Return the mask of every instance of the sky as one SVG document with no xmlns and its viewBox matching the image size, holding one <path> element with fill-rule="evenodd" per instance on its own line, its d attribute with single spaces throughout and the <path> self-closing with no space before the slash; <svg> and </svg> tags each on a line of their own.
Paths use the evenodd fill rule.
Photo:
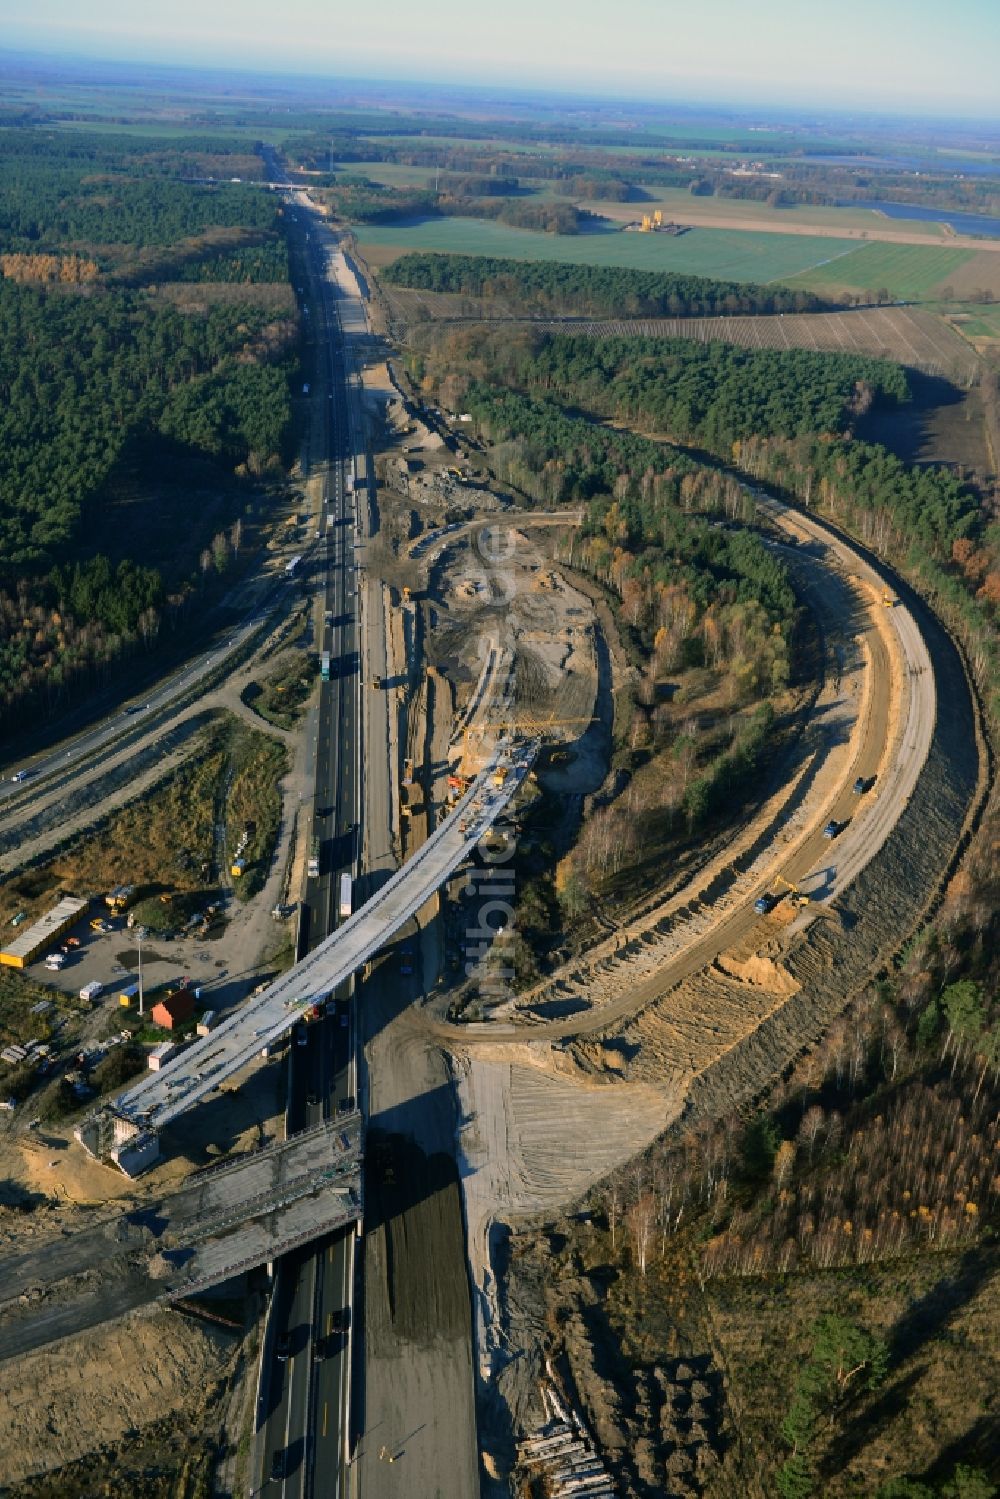
<svg viewBox="0 0 1000 1499">
<path fill-rule="evenodd" d="M 631 96 L 638 101 L 788 105 L 1000 117 L 1000 0 L 599 0 L 376 0 L 367 6 L 340 0 L 174 0 L 158 5 L 127 0 L 0 0 L 0 48 L 80 57 L 221 66 L 346 77 L 556 88 L 561 91 Z"/>
</svg>

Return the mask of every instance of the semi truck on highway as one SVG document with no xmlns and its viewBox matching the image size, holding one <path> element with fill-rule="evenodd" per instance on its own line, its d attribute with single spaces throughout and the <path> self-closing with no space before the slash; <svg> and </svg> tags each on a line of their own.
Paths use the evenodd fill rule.
<svg viewBox="0 0 1000 1499">
<path fill-rule="evenodd" d="M 341 873 L 339 891 L 339 913 L 341 920 L 347 919 L 352 913 L 352 879 L 350 873 Z"/>
<path fill-rule="evenodd" d="M 329 682 L 331 674 L 331 653 L 327 650 L 322 651 L 321 666 L 321 679 Z"/>
<path fill-rule="evenodd" d="M 309 878 L 318 878 L 320 873 L 320 840 L 318 835 L 314 834 L 311 841 L 307 867 L 307 873 Z"/>
</svg>

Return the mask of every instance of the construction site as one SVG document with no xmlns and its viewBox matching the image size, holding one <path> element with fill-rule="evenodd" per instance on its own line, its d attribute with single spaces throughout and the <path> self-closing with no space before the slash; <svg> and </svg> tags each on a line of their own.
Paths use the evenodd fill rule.
<svg viewBox="0 0 1000 1499">
<path fill-rule="evenodd" d="M 624 712 L 642 677 L 608 594 L 572 564 L 579 509 L 538 510 L 495 480 L 461 413 L 426 409 L 378 346 L 357 377 L 375 457 L 367 497 L 375 516 L 358 593 L 362 644 L 345 674 L 363 707 L 366 854 L 382 861 L 353 910 L 342 883 L 333 928 L 306 951 L 289 916 L 309 882 L 335 881 L 321 807 L 302 807 L 317 780 L 317 714 L 308 705 L 279 732 L 290 760 L 276 787 L 272 854 L 258 894 L 233 920 L 218 988 L 221 1020 L 87 1118 L 60 1125 L 11 1127 L 0 1144 L 0 1239 L 5 1277 L 0 1313 L 0 1439 L 16 1454 L 13 1481 L 57 1465 L 45 1449 L 55 1432 L 65 1461 L 90 1449 L 71 1434 L 82 1410 L 68 1370 L 123 1370 L 134 1339 L 134 1383 L 98 1417 L 102 1441 L 126 1444 L 155 1399 L 190 1419 L 185 1384 L 211 1384 L 226 1457 L 217 1492 L 247 1492 L 250 1460 L 234 1453 L 251 1420 L 257 1353 L 267 1342 L 264 1277 L 273 1260 L 326 1234 L 365 1234 L 366 1431 L 414 1431 L 402 1468 L 415 1495 L 440 1474 L 439 1440 L 455 1458 L 449 1496 L 476 1471 L 484 1495 L 591 1495 L 723 1493 L 734 1397 L 703 1321 L 678 1325 L 672 1355 L 618 1388 L 595 1328 L 609 1235 L 606 1186 L 659 1141 L 746 1111 L 824 1035 L 932 910 L 984 797 L 986 754 L 956 647 L 930 611 L 849 540 L 811 515 L 746 489 L 754 527 L 786 565 L 817 642 L 809 676 L 786 696 L 789 730 L 754 796 L 702 838 L 680 836 L 637 893 L 544 930 L 537 870 L 557 870 L 595 817 L 631 791 L 618 763 Z M 358 1079 L 335 1119 L 287 1134 L 289 1085 L 297 1053 L 314 1015 L 356 982 Z M 723 716 L 706 673 L 679 670 L 660 714 L 676 736 L 696 714 Z M 4 964 L 27 963 L 87 908 L 66 902 L 4 949 Z M 354 1431 L 366 1494 L 391 1494 L 394 1446 Z M 333 686 L 327 596 L 316 593 L 308 651 L 322 661 L 319 694 Z M 233 896 L 252 836 L 246 821 L 221 847 Z M 252 678 L 250 661 L 219 697 L 230 712 Z M 213 1289 L 196 1322 L 164 1309 Z M 255 670 L 289 639 L 273 626 Z M 289 953 L 274 961 L 274 928 L 288 926 Z M 302 487 L 321 520 L 324 489 Z M 643 232 L 682 232 L 654 215 Z M 52 1404 L 47 1426 L 34 1414 L 44 1395 Z M 36 827 L 40 855 L 56 832 Z"/>
</svg>

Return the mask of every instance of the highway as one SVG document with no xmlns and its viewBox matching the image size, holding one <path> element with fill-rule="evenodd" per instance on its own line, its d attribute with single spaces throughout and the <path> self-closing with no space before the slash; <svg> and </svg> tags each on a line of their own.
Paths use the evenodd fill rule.
<svg viewBox="0 0 1000 1499">
<path fill-rule="evenodd" d="M 289 596 L 286 579 L 262 576 L 256 589 L 257 597 L 239 620 L 220 632 L 205 650 L 187 660 L 181 668 L 149 689 L 141 701 L 117 712 L 113 716 L 75 736 L 57 751 L 35 756 L 6 767 L 0 783 L 0 815 L 22 821 L 42 793 L 57 789 L 64 792 L 66 773 L 77 773 L 85 762 L 95 759 L 99 752 L 117 750 L 163 724 L 164 714 L 181 700 L 193 696 L 196 688 L 228 663 L 234 663 L 244 656 L 246 649 L 277 608 Z M 314 557 L 313 546 L 299 548 L 306 563 Z M 12 777 L 24 773 L 26 780 L 19 782 Z"/>
<path fill-rule="evenodd" d="M 360 628 L 357 605 L 352 441 L 347 409 L 342 342 L 333 292 L 326 282 L 322 251 L 314 235 L 309 236 L 310 305 L 315 344 L 315 405 L 310 469 L 323 471 L 324 505 L 316 524 L 326 584 L 316 602 L 316 648 L 330 654 L 330 679 L 321 683 L 315 749 L 315 777 L 310 850 L 318 849 L 319 873 L 309 878 L 301 915 L 298 957 L 313 950 L 337 929 L 340 875 L 357 875 L 360 780 Z M 275 1268 L 274 1299 L 261 1370 L 262 1427 L 256 1449 L 255 1492 L 299 1498 L 343 1494 L 349 1408 L 355 1233 L 352 1227 L 286 1257 Z M 323 1020 L 295 1032 L 290 1050 L 286 1129 L 289 1133 L 354 1106 L 357 1090 L 353 982 L 340 984 Z"/>
</svg>

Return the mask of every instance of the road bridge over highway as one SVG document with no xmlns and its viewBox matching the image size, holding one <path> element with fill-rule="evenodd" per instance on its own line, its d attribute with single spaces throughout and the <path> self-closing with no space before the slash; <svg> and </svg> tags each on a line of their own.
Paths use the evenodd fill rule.
<svg viewBox="0 0 1000 1499">
<path fill-rule="evenodd" d="M 413 856 L 360 909 L 299 963 L 159 1071 L 150 1074 L 107 1106 L 88 1117 L 76 1131 L 76 1137 L 95 1157 L 112 1159 L 127 1175 L 139 1175 L 159 1157 L 159 1132 L 288 1033 L 315 1004 L 323 1002 L 370 959 L 407 923 L 471 852 L 512 799 L 532 767 L 538 748 L 536 740 L 500 746 L 449 816 Z"/>
<path fill-rule="evenodd" d="M 270 1263 L 299 1246 L 360 1221 L 363 1210 L 361 1179 L 362 1121 L 357 1111 L 334 1120 L 327 1120 L 243 1156 L 197 1173 L 175 1189 L 121 1212 L 109 1214 L 80 1231 L 0 1260 L 0 1358 L 14 1356 L 153 1302 L 171 1302 L 205 1290 L 254 1267 Z"/>
</svg>

